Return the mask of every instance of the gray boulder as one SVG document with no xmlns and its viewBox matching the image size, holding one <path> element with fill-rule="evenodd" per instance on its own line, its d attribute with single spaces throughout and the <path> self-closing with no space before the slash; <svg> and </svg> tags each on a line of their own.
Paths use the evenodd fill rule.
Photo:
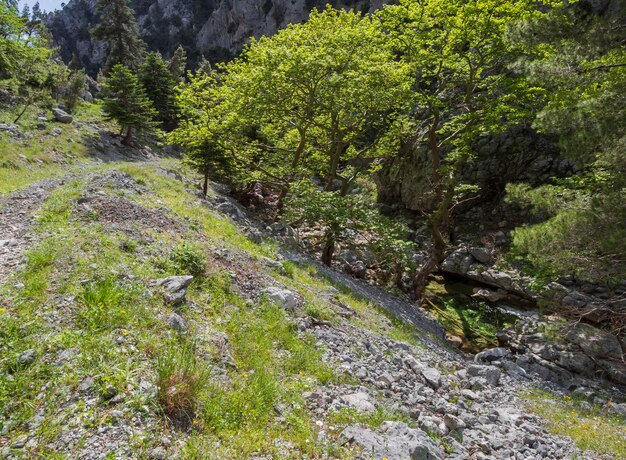
<svg viewBox="0 0 626 460">
<path fill-rule="evenodd" d="M 484 378 L 486 382 L 490 385 L 494 386 L 498 384 L 501 376 L 501 370 L 494 366 L 485 366 L 474 364 L 468 366 L 466 370 L 468 376 L 475 377 L 480 377 Z"/>
<path fill-rule="evenodd" d="M 376 410 L 375 402 L 371 396 L 367 393 L 362 391 L 354 393 L 345 395 L 340 397 L 341 401 L 348 406 L 355 409 L 360 412 L 372 412 Z"/>
<path fill-rule="evenodd" d="M 441 382 L 442 376 L 440 372 L 436 369 L 432 368 L 425 368 L 420 371 L 426 382 L 431 388 L 436 389 L 441 386 Z"/>
<path fill-rule="evenodd" d="M 173 313 L 167 318 L 167 323 L 169 327 L 179 333 L 185 333 L 187 330 L 187 326 L 185 321 L 179 314 Z"/>
<path fill-rule="evenodd" d="M 229 201 L 226 201 L 216 206 L 216 209 L 220 212 L 228 215 L 235 220 L 245 220 L 245 214 L 238 206 L 234 204 Z"/>
<path fill-rule="evenodd" d="M 161 286 L 165 291 L 165 298 L 167 302 L 175 306 L 180 304 L 185 300 L 187 289 L 194 277 L 190 275 L 184 276 L 172 276 L 154 281 L 157 286 Z"/>
<path fill-rule="evenodd" d="M 268 287 L 261 292 L 266 295 L 271 302 L 276 304 L 280 306 L 281 308 L 289 310 L 294 309 L 297 305 L 297 297 L 292 291 L 275 287 Z"/>
<path fill-rule="evenodd" d="M 32 349 L 28 349 L 20 354 L 18 358 L 18 364 L 23 365 L 28 365 L 32 364 L 35 360 L 37 356 L 37 354 L 36 350 Z"/>
<path fill-rule="evenodd" d="M 59 108 L 54 108 L 52 110 L 55 120 L 62 123 L 68 124 L 73 122 L 73 117 L 69 114 L 63 110 Z"/>
<path fill-rule="evenodd" d="M 500 347 L 494 348 L 483 351 L 475 355 L 475 362 L 491 362 L 499 360 L 509 355 L 509 351 L 507 349 Z"/>
<path fill-rule="evenodd" d="M 357 425 L 348 426 L 341 434 L 340 438 L 343 442 L 359 446 L 363 449 L 363 458 L 370 458 L 394 460 L 434 460 L 443 458 L 442 449 L 429 437 L 427 433 L 419 429 L 410 428 L 402 422 L 388 421 L 382 424 L 379 431 Z"/>
</svg>

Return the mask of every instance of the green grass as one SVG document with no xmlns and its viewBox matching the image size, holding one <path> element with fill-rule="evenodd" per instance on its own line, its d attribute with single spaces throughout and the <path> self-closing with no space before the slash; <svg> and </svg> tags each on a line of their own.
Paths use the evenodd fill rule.
<svg viewBox="0 0 626 460">
<path fill-rule="evenodd" d="M 43 109 L 31 106 L 17 126 L 32 137 L 24 139 L 10 139 L 7 133 L 0 133 L 0 150 L 2 154 L 0 160 L 0 195 L 7 194 L 44 178 L 58 177 L 76 170 L 79 165 L 89 163 L 94 153 L 89 145 L 90 141 L 96 136 L 92 130 L 84 126 L 49 122 L 44 130 L 37 130 L 37 113 Z M 106 129 L 115 129 L 112 124 L 104 121 L 98 105 L 83 103 L 78 106 L 74 114 L 76 121 L 93 123 Z M 12 123 L 18 109 L 5 109 L 0 112 L 0 122 Z M 52 131 L 56 128 L 61 128 L 61 134 L 55 136 Z M 46 108 L 48 118 L 53 117 Z"/>
<path fill-rule="evenodd" d="M 525 399 L 530 410 L 545 419 L 547 428 L 553 434 L 570 437 L 580 449 L 585 451 L 589 450 L 615 458 L 626 458 L 626 420 L 618 416 L 608 414 L 599 406 L 580 399 L 564 396 L 556 395 L 547 391 L 536 389 L 522 395 Z"/>
<path fill-rule="evenodd" d="M 354 324 L 391 339 L 419 346 L 423 345 L 415 328 L 395 318 L 366 298 L 354 292 L 345 286 L 334 282 L 327 277 L 319 274 L 315 266 L 286 261 L 282 263 L 287 275 L 274 274 L 276 278 L 287 286 L 298 291 L 305 299 L 305 313 L 312 317 L 333 322 L 337 315 L 332 305 L 334 296 L 334 302 L 342 303 L 357 313 L 350 321 Z M 332 295 L 320 295 L 324 293 L 330 294 L 332 290 L 337 291 Z"/>
<path fill-rule="evenodd" d="M 239 230 L 235 224 L 228 219 L 212 211 L 194 196 L 187 193 L 184 184 L 160 175 L 154 167 L 125 164 L 118 169 L 129 174 L 142 184 L 146 185 L 154 191 L 162 202 L 183 221 L 191 222 L 194 229 L 201 230 L 215 244 L 225 244 L 244 251 L 256 257 L 272 257 L 275 252 L 275 246 L 270 243 L 257 244 L 252 242 Z M 150 200 L 143 200 L 142 204 L 151 207 L 156 207 L 161 205 Z M 178 164 L 165 161 L 161 161 L 163 167 L 177 168 Z"/>
</svg>

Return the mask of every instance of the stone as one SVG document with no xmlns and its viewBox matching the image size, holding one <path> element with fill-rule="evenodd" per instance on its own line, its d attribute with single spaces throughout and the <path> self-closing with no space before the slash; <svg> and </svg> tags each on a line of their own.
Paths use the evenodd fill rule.
<svg viewBox="0 0 626 460">
<path fill-rule="evenodd" d="M 216 206 L 216 209 L 220 212 L 228 215 L 235 220 L 245 220 L 245 213 L 236 205 L 229 201 L 226 201 Z"/>
<path fill-rule="evenodd" d="M 167 457 L 167 453 L 166 451 L 163 447 L 159 446 L 150 451 L 149 454 L 149 458 L 152 460 L 165 460 Z"/>
<path fill-rule="evenodd" d="M 491 254 L 489 250 L 485 248 L 475 247 L 477 248 L 470 248 L 469 251 L 473 258 L 477 261 L 483 264 L 487 264 L 491 262 Z"/>
<path fill-rule="evenodd" d="M 165 297 L 167 302 L 175 306 L 183 303 L 186 297 L 186 292 L 187 288 L 192 282 L 194 277 L 190 275 L 184 276 L 172 276 L 154 281 L 157 286 L 161 286 L 165 291 Z"/>
<path fill-rule="evenodd" d="M 37 354 L 36 350 L 32 349 L 28 349 L 21 353 L 18 358 L 17 362 L 21 365 L 27 366 L 31 364 L 36 360 Z"/>
<path fill-rule="evenodd" d="M 344 429 L 340 436 L 340 441 L 361 447 L 368 457 L 379 459 L 398 460 L 434 460 L 443 458 L 443 450 L 431 440 L 427 433 L 419 429 L 410 428 L 402 422 L 386 421 L 381 426 L 379 431 L 356 425 L 351 425 Z"/>
<path fill-rule="evenodd" d="M 185 320 L 181 316 L 176 313 L 173 313 L 168 316 L 167 321 L 168 326 L 172 329 L 179 333 L 185 333 L 187 330 L 187 326 Z"/>
<path fill-rule="evenodd" d="M 487 384 L 494 386 L 498 384 L 500 379 L 501 373 L 500 369 L 494 366 L 485 366 L 473 364 L 467 367 L 467 372 L 468 376 L 475 377 L 483 377 Z"/>
<path fill-rule="evenodd" d="M 265 294 L 270 301 L 278 305 L 283 309 L 292 310 L 297 306 L 297 297 L 292 291 L 275 287 L 268 287 L 262 291 L 262 294 Z"/>
<path fill-rule="evenodd" d="M 441 385 L 442 376 L 440 372 L 436 369 L 432 368 L 425 368 L 420 371 L 426 382 L 431 388 L 436 389 L 440 387 Z"/>
<path fill-rule="evenodd" d="M 355 409 L 360 412 L 372 412 L 376 410 L 375 402 L 372 397 L 368 394 L 362 391 L 358 392 L 341 396 L 340 398 L 342 402 L 350 407 Z"/>
<path fill-rule="evenodd" d="M 509 351 L 502 347 L 499 347 L 485 350 L 475 355 L 475 362 L 490 362 L 497 361 L 509 355 Z"/>
<path fill-rule="evenodd" d="M 459 418 L 453 415 L 449 414 L 445 414 L 443 420 L 444 423 L 447 428 L 452 431 L 456 430 L 460 430 L 466 427 L 466 424 Z"/>
<path fill-rule="evenodd" d="M 73 122 L 73 117 L 69 114 L 63 110 L 59 108 L 54 108 L 52 110 L 55 120 L 62 123 L 68 124 Z"/>
</svg>

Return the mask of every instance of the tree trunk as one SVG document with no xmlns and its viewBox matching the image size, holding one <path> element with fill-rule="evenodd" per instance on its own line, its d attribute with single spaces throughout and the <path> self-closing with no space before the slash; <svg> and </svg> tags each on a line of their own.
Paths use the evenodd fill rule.
<svg viewBox="0 0 626 460">
<path fill-rule="evenodd" d="M 27 101 L 23 109 L 16 118 L 13 123 L 15 124 L 19 122 L 19 121 L 22 117 L 28 108 L 32 103 L 32 101 L 30 100 L 28 101 Z"/>
<path fill-rule="evenodd" d="M 422 266 L 415 276 L 413 285 L 414 293 L 417 299 L 422 299 L 424 295 L 431 274 L 437 270 L 445 259 L 445 253 L 447 245 L 446 240 L 439 227 L 440 222 L 431 222 L 431 235 L 433 239 L 433 244 L 428 256 L 426 263 Z"/>
<path fill-rule="evenodd" d="M 333 231 L 329 229 L 325 234 L 325 238 L 324 247 L 322 251 L 321 259 L 324 264 L 331 267 L 335 249 L 335 236 Z"/>
<path fill-rule="evenodd" d="M 206 165 L 203 171 L 203 186 L 202 188 L 204 196 L 206 197 L 208 192 L 209 171 L 209 167 L 207 166 Z"/>
<path fill-rule="evenodd" d="M 437 137 L 439 118 L 435 115 L 428 132 L 428 142 L 432 159 L 431 181 L 433 188 L 433 196 L 435 209 L 428 217 L 428 225 L 431 234 L 432 246 L 426 262 L 418 271 L 414 279 L 413 287 L 415 296 L 419 299 L 423 297 L 431 274 L 438 269 L 445 258 L 445 254 L 449 240 L 450 214 L 450 209 L 453 198 L 453 190 L 445 190 L 441 175 L 441 149 Z"/>
<path fill-rule="evenodd" d="M 132 127 L 128 126 L 126 135 L 122 141 L 122 144 L 128 146 L 132 140 Z"/>
<path fill-rule="evenodd" d="M 335 148 L 332 154 L 329 169 L 326 188 L 326 191 L 331 191 L 333 186 L 333 182 L 337 175 L 337 171 L 339 164 L 340 159 L 343 153 L 346 149 L 349 146 L 343 142 L 338 142 L 335 144 Z"/>
</svg>

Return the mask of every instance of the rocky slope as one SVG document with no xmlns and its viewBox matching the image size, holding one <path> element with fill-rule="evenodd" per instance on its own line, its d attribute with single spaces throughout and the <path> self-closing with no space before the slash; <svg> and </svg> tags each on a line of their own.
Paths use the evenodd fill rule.
<svg viewBox="0 0 626 460">
<path fill-rule="evenodd" d="M 381 6 L 381 0 L 344 0 L 329 2 L 316 0 L 225 0 L 204 2 L 195 0 L 138 0 L 133 2 L 142 34 L 150 49 L 161 51 L 165 56 L 169 56 L 179 44 L 186 48 L 192 66 L 203 56 L 212 60 L 228 58 L 238 52 L 251 36 L 270 35 L 288 24 L 301 22 L 307 18 L 310 11 L 313 7 L 324 8 L 328 2 L 336 7 L 352 8 L 369 11 Z M 64 60 L 69 61 L 75 52 L 82 66 L 95 76 L 104 58 L 102 46 L 91 41 L 89 32 L 97 20 L 95 13 L 97 0 L 70 0 L 62 10 L 51 15 L 45 21 L 59 46 Z"/>
<path fill-rule="evenodd" d="M 0 444 L 1 458 L 165 458 L 300 459 L 304 458 L 369 459 L 532 459 L 613 458 L 626 450 L 623 420 L 626 410 L 618 391 L 581 376 L 563 383 L 570 389 L 548 382 L 500 348 L 471 357 L 457 351 L 442 339 L 442 330 L 419 306 L 317 264 L 288 244 L 289 232 L 282 226 L 265 227 L 248 214 L 217 185 L 207 199 L 201 196 L 176 159 L 160 158 L 145 150 L 124 149 L 106 133 L 81 139 L 106 164 L 88 165 L 54 179 L 45 179 L 0 198 Z M 569 427 L 573 436 L 581 423 L 606 445 L 582 444 L 597 451 L 582 452 L 570 438 L 556 436 L 549 420 L 559 420 L 557 428 Z M 548 409 L 546 418 L 538 416 L 532 403 Z"/>
</svg>

